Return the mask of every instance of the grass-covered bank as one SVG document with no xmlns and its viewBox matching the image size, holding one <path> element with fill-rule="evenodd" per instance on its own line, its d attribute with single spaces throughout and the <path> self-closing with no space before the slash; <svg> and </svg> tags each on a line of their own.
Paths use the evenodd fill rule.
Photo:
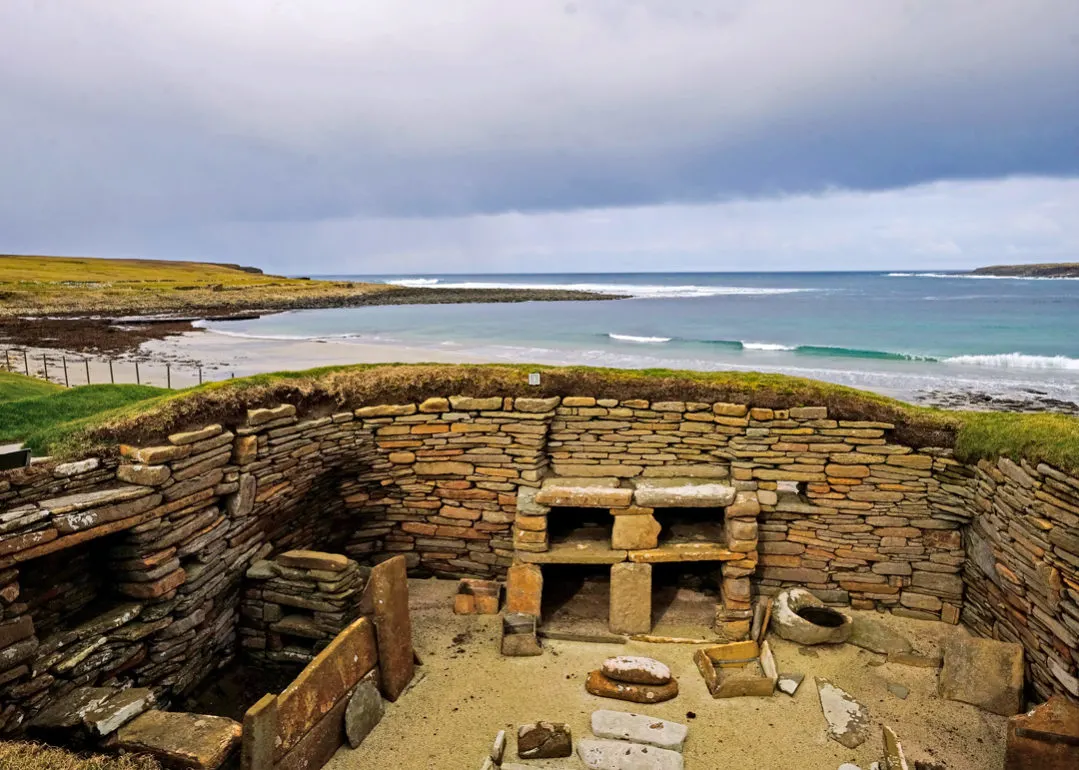
<svg viewBox="0 0 1079 770">
<path fill-rule="evenodd" d="M 68 389 L 23 376 L 0 373 L 0 443 L 24 443 L 38 455 L 47 454 L 55 447 L 68 447 L 76 454 L 78 443 L 72 444 L 72 438 L 108 415 L 126 407 L 160 397 L 170 391 L 146 386 L 126 385 L 98 385 Z"/>
<path fill-rule="evenodd" d="M 401 365 L 348 366 L 260 375 L 174 392 L 135 386 L 96 386 L 0 405 L 0 440 L 25 440 L 37 451 L 69 456 L 104 450 L 120 441 L 155 440 L 170 432 L 211 422 L 238 422 L 248 408 L 289 402 L 309 413 L 322 414 L 378 403 L 405 403 L 437 395 L 513 396 L 592 395 L 621 399 L 640 398 L 656 401 L 726 401 L 772 408 L 824 404 L 837 419 L 889 421 L 897 424 L 896 439 L 912 446 L 954 446 L 960 458 L 968 461 L 1001 456 L 1050 463 L 1067 471 L 1079 471 L 1079 419 L 1068 415 L 949 411 L 914 406 L 876 394 L 807 379 L 775 374 L 654 370 L 622 370 L 524 365 Z M 541 371 L 541 386 L 527 385 L 527 372 Z"/>
<path fill-rule="evenodd" d="M 47 395 L 62 391 L 62 387 L 42 380 L 5 372 L 0 372 L 0 404 L 23 399 Z M 4 423 L 0 421 L 0 431 Z"/>
<path fill-rule="evenodd" d="M 122 756 L 93 754 L 78 754 L 62 749 L 50 747 L 34 743 L 17 741 L 0 741 L 0 770 L 161 770 L 160 765 L 150 757 L 129 755 Z"/>
</svg>

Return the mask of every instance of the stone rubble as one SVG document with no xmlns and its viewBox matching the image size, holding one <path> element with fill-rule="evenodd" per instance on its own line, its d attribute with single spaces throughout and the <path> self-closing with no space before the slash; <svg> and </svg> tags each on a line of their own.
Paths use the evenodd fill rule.
<svg viewBox="0 0 1079 770">
<path fill-rule="evenodd" d="M 543 721 L 519 726 L 517 734 L 517 749 L 518 757 L 522 759 L 540 759 L 568 757 L 572 755 L 572 739 L 569 726 L 563 723 L 555 723 Z"/>
</svg>

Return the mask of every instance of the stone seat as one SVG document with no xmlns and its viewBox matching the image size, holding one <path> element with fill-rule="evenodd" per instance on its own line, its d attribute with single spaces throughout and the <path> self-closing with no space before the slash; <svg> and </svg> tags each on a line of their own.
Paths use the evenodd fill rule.
<svg viewBox="0 0 1079 770">
<path fill-rule="evenodd" d="M 123 727 L 116 734 L 115 747 L 134 753 L 149 754 L 167 767 L 191 768 L 195 770 L 218 770 L 239 743 L 242 729 L 239 723 L 223 717 L 187 713 L 152 710 L 146 712 Z"/>
</svg>

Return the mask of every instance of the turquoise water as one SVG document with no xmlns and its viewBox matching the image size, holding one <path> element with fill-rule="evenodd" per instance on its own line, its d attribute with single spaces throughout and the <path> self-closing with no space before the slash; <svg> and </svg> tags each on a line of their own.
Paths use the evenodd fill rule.
<svg viewBox="0 0 1079 770">
<path fill-rule="evenodd" d="M 1012 395 L 1033 391 L 1057 398 L 1079 401 L 1079 281 L 977 278 L 965 274 L 895 273 L 781 273 L 349 276 L 354 279 L 443 287 L 527 287 L 568 288 L 617 293 L 631 297 L 620 301 L 378 307 L 303 311 L 267 316 L 257 320 L 209 323 L 206 328 L 220 333 L 269 338 L 321 338 L 447 350 L 465 350 L 489 360 L 570 363 L 623 367 L 669 367 L 709 370 L 732 369 L 784 372 L 847 384 L 909 398 L 929 390 L 963 390 Z"/>
</svg>

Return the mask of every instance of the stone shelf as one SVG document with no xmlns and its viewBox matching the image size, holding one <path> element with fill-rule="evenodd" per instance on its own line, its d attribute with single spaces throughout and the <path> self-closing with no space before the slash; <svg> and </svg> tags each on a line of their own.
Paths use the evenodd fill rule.
<svg viewBox="0 0 1079 770">
<path fill-rule="evenodd" d="M 659 563 L 713 561 L 732 561 L 746 558 L 747 554 L 732 551 L 721 545 L 713 543 L 675 543 L 666 545 L 653 549 L 628 551 L 628 561 L 638 563 Z"/>
<path fill-rule="evenodd" d="M 594 528 L 577 530 L 560 541 L 552 543 L 548 551 L 542 552 L 516 551 L 516 561 L 537 564 L 614 564 L 626 561 L 640 563 L 661 563 L 707 561 L 730 561 L 746 558 L 746 554 L 732 551 L 717 543 L 699 542 L 669 542 L 657 548 L 640 550 L 611 549 L 607 535 Z"/>
<path fill-rule="evenodd" d="M 552 506 L 587 507 L 614 509 L 628 507 L 633 504 L 646 507 L 725 507 L 733 503 L 737 492 L 734 488 L 714 481 L 689 478 L 640 479 L 624 480 L 612 477 L 576 478 L 552 476 L 544 480 L 536 499 L 537 503 Z"/>
</svg>

